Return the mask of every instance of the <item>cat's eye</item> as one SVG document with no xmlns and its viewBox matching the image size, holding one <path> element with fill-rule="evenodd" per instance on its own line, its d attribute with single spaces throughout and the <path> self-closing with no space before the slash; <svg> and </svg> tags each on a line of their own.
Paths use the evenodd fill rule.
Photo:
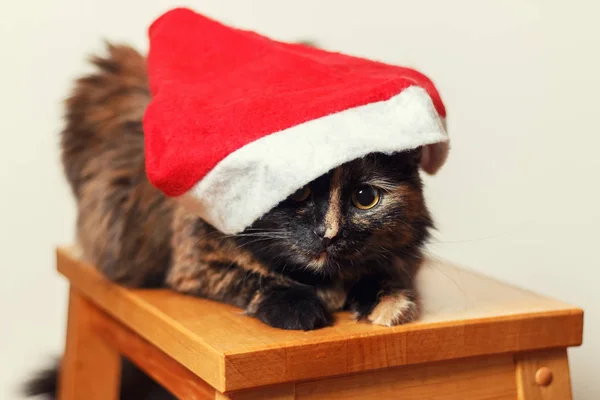
<svg viewBox="0 0 600 400">
<path fill-rule="evenodd" d="M 298 202 L 302 202 L 304 201 L 310 196 L 311 192 L 310 188 L 308 185 L 301 188 L 299 189 L 290 196 L 291 199 Z"/>
<path fill-rule="evenodd" d="M 361 186 L 354 191 L 351 198 L 353 205 L 362 210 L 367 210 L 372 208 L 376 206 L 379 202 L 381 196 L 379 191 L 371 186 Z"/>
</svg>

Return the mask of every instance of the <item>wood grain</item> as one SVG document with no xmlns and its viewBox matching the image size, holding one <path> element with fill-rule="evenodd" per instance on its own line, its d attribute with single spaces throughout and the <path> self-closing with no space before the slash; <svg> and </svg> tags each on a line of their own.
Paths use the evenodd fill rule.
<svg viewBox="0 0 600 400">
<path fill-rule="evenodd" d="M 463 400 L 467 399 L 488 400 L 512 400 L 516 398 L 515 366 L 513 355 L 501 355 L 490 357 L 483 357 L 412 366 L 399 367 L 371 372 L 311 381 L 278 385 L 269 387 L 232 392 L 227 395 L 217 393 L 215 400 L 324 400 L 335 399 L 342 400 L 385 399 L 394 400 L 398 399 L 407 400 Z"/>
<path fill-rule="evenodd" d="M 434 400 L 462 400 L 466 399 L 489 400 L 514 400 L 516 392 L 514 376 L 514 365 L 512 356 L 505 355 L 414 366 L 400 367 L 379 371 L 317 381 L 297 384 L 295 390 L 297 400 L 310 400 L 341 399 L 348 400 L 371 399 Z"/>
<path fill-rule="evenodd" d="M 98 335 L 108 344 L 117 350 L 149 375 L 157 382 L 179 399 L 193 400 L 214 399 L 215 391 L 210 385 L 202 380 L 186 368 L 144 339 L 121 324 L 97 308 L 95 312 L 98 316 L 93 325 L 94 332 Z"/>
<path fill-rule="evenodd" d="M 288 384 L 283 384 L 264 387 L 236 392 L 231 392 L 227 394 L 224 394 L 217 392 L 214 400 L 292 400 L 296 399 L 295 390 L 295 383 L 286 383 Z"/>
<path fill-rule="evenodd" d="M 269 327 L 252 318 L 243 315 L 240 309 L 210 301 L 177 294 L 167 290 L 129 290 L 108 282 L 90 265 L 77 258 L 69 249 L 58 249 L 58 269 L 80 290 L 114 318 L 151 343 L 222 393 L 259 386 L 362 372 L 385 368 L 486 355 L 519 352 L 556 347 L 578 346 L 582 341 L 583 312 L 576 307 L 501 283 L 474 273 L 444 263 L 433 263 L 425 267 L 420 276 L 419 286 L 423 297 L 424 315 L 419 322 L 391 328 L 356 322 L 346 313 L 337 313 L 335 326 L 311 332 L 281 330 Z"/>
<path fill-rule="evenodd" d="M 121 366 L 120 356 L 114 348 L 106 344 L 93 328 L 97 318 L 94 306 L 75 289 L 70 289 L 67 329 L 67 338 L 64 356 L 62 360 L 58 391 L 60 400 L 118 400 L 119 392 Z"/>
<path fill-rule="evenodd" d="M 57 255 L 57 266 L 59 271 L 68 278 L 72 286 L 76 287 L 94 302 L 97 306 L 137 334 L 174 359 L 215 388 L 222 388 L 222 354 L 194 332 L 187 329 L 177 318 L 181 316 L 172 306 L 188 308 L 193 305 L 183 303 L 175 304 L 171 303 L 172 298 L 167 291 L 156 291 L 156 295 L 165 299 L 162 304 L 165 309 L 159 311 L 142 296 L 138 293 L 107 281 L 91 266 L 75 258 L 70 257 L 70 253 L 59 249 Z M 147 291 L 146 294 L 154 294 L 152 291 Z"/>
<path fill-rule="evenodd" d="M 515 357 L 517 365 L 516 370 L 518 396 L 518 400 L 568 400 L 572 399 L 572 393 L 568 360 L 567 349 L 554 349 L 532 353 L 520 354 Z M 541 368 L 547 368 L 551 374 L 552 378 L 550 384 L 546 386 L 540 385 L 536 380 L 536 375 Z"/>
</svg>

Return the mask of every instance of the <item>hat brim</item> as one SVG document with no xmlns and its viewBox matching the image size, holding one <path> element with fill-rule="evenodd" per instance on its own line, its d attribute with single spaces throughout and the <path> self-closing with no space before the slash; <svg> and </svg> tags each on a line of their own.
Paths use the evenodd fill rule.
<svg viewBox="0 0 600 400">
<path fill-rule="evenodd" d="M 423 168 L 430 173 L 437 171 L 445 159 L 448 139 L 444 118 L 438 114 L 428 93 L 422 87 L 412 86 L 389 99 L 349 109 L 300 124 L 266 136 L 242 147 L 221 160 L 205 177 L 181 197 L 188 207 L 217 229 L 227 234 L 240 233 L 299 188 L 341 164 L 374 152 L 391 153 L 413 149 L 422 146 L 442 144 L 429 154 L 429 163 L 436 168 Z"/>
</svg>

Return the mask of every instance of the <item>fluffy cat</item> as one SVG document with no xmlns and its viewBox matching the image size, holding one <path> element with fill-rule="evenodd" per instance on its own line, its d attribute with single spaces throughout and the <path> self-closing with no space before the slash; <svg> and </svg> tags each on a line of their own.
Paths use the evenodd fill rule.
<svg viewBox="0 0 600 400">
<path fill-rule="evenodd" d="M 372 154 L 342 165 L 301 188 L 239 235 L 224 235 L 184 208 L 177 200 L 166 197 L 150 184 L 144 171 L 144 137 L 141 118 L 150 99 L 144 57 L 130 47 L 109 45 L 107 58 L 93 57 L 97 71 L 80 79 L 67 103 L 66 126 L 61 136 L 62 160 L 66 175 L 78 204 L 77 237 L 86 257 L 110 280 L 131 287 L 149 287 L 166 286 L 178 292 L 232 304 L 265 323 L 276 328 L 310 330 L 333 324 L 332 312 L 343 309 L 352 310 L 358 318 L 377 324 L 391 326 L 414 320 L 418 315 L 418 303 L 412 280 L 422 260 L 422 250 L 432 224 L 423 196 L 419 170 L 420 149 L 390 155 Z"/>
</svg>

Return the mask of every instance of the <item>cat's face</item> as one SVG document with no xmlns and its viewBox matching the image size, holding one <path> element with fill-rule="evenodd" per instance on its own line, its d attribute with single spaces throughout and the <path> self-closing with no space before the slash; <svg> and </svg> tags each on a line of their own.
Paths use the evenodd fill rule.
<svg viewBox="0 0 600 400">
<path fill-rule="evenodd" d="M 427 235 L 431 222 L 423 199 L 421 182 L 418 172 L 418 150 L 392 155 L 374 154 L 345 164 L 320 177 L 299 190 L 260 219 L 240 236 L 239 240 L 268 265 L 281 270 L 308 270 L 320 274 L 331 276 L 360 265 L 401 255 L 410 247 L 421 246 Z"/>
</svg>

